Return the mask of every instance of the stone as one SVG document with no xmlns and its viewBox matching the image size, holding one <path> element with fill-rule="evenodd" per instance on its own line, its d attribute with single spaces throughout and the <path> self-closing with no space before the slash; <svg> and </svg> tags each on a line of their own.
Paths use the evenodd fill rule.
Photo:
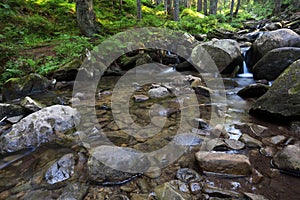
<svg viewBox="0 0 300 200">
<path fill-rule="evenodd" d="M 296 133 L 300 133 L 300 121 L 292 121 L 290 125 L 290 129 L 291 131 Z"/>
<path fill-rule="evenodd" d="M 28 110 L 32 112 L 35 112 L 45 107 L 45 106 L 37 101 L 36 101 L 31 98 L 27 96 L 20 102 L 20 105 L 27 109 Z"/>
<path fill-rule="evenodd" d="M 148 96 L 144 95 L 134 95 L 133 97 L 135 101 L 135 102 L 139 103 L 140 102 L 146 101 L 150 98 Z"/>
<path fill-rule="evenodd" d="M 45 180 L 50 184 L 55 184 L 59 182 L 61 182 L 70 178 L 74 174 L 74 170 L 75 162 L 74 155 L 71 153 L 65 155 L 53 164 L 46 172 L 45 176 Z"/>
<path fill-rule="evenodd" d="M 255 80 L 259 80 L 264 79 L 269 81 L 273 81 L 274 80 L 288 67 L 295 61 L 299 59 L 300 59 L 300 48 L 290 47 L 285 47 L 281 48 L 273 49 L 266 54 L 254 65 L 252 69 L 253 77 Z"/>
<path fill-rule="evenodd" d="M 246 144 L 246 146 L 254 148 L 258 148 L 262 147 L 262 142 L 261 142 L 258 140 L 252 137 L 247 134 L 242 134 L 241 138 L 239 139 Z"/>
<path fill-rule="evenodd" d="M 263 95 L 267 92 L 270 87 L 270 86 L 264 84 L 256 83 L 258 84 L 253 84 L 249 85 L 242 89 L 238 91 L 237 95 L 238 95 L 243 98 L 252 98 L 259 97 Z"/>
<path fill-rule="evenodd" d="M 247 51 L 245 60 L 249 68 L 252 69 L 255 64 L 266 54 L 271 50 L 283 47 L 300 47 L 300 36 L 296 33 L 293 31 L 289 29 L 281 29 L 277 30 L 268 32 L 263 32 L 259 38 L 255 40 L 255 41 L 249 51 Z"/>
<path fill-rule="evenodd" d="M 176 174 L 176 178 L 181 181 L 185 183 L 197 182 L 201 182 L 203 179 L 197 172 L 191 169 L 187 168 L 182 168 L 178 170 Z"/>
<path fill-rule="evenodd" d="M 151 98 L 164 98 L 169 96 L 170 94 L 169 90 L 166 88 L 161 86 L 159 87 L 150 89 L 148 92 L 148 93 Z"/>
<path fill-rule="evenodd" d="M 231 139 L 225 139 L 224 141 L 227 146 L 231 149 L 236 150 L 240 150 L 245 148 L 245 144 L 242 142 L 237 140 Z"/>
<path fill-rule="evenodd" d="M 300 74 L 300 59 L 291 65 L 276 79 L 271 87 L 266 94 L 261 97 L 254 103 L 249 112 L 254 115 L 259 116 L 267 116 L 272 118 L 290 120 L 296 120 L 300 118 L 300 84 L 299 80 Z"/>
<path fill-rule="evenodd" d="M 193 121 L 193 127 L 198 128 L 196 129 L 207 130 L 211 129 L 211 126 L 204 120 L 200 118 L 195 118 Z"/>
<path fill-rule="evenodd" d="M 17 105 L 4 103 L 0 103 L 0 120 L 2 120 L 4 118 L 8 118 L 17 116 L 21 116 L 21 115 L 23 116 L 27 114 L 26 110 L 22 107 Z"/>
<path fill-rule="evenodd" d="M 267 198 L 262 195 L 255 194 L 251 193 L 246 193 L 246 192 L 243 194 L 251 200 L 269 200 Z"/>
<path fill-rule="evenodd" d="M 150 163 L 144 155 L 140 152 L 130 148 L 105 145 L 102 145 L 91 150 L 91 154 L 87 162 L 89 177 L 90 180 L 100 183 L 114 184 L 115 183 L 119 184 L 133 178 L 136 174 L 147 171 L 148 167 L 149 167 Z"/>
<path fill-rule="evenodd" d="M 75 183 L 71 183 L 66 186 L 63 190 L 61 195 L 59 196 L 58 200 L 71 200 L 84 199 L 85 196 L 88 191 L 88 185 L 84 183 L 80 183 L 79 182 Z"/>
<path fill-rule="evenodd" d="M 172 199 L 181 200 L 191 200 L 192 198 L 189 192 L 188 186 L 184 183 L 180 181 L 176 180 L 174 180 L 162 184 L 154 188 L 155 195 L 158 200 L 168 200 Z"/>
<path fill-rule="evenodd" d="M 9 101 L 23 97 L 27 96 L 31 94 L 45 92 L 50 85 L 50 81 L 46 78 L 40 75 L 36 74 L 32 74 L 19 78 L 12 78 L 6 81 L 3 86 L 2 92 L 4 101 Z"/>
<path fill-rule="evenodd" d="M 24 149 L 33 147 L 37 147 L 41 145 L 46 143 L 50 143 L 60 139 L 63 139 L 65 134 L 70 134 L 70 130 L 71 132 L 79 122 L 80 118 L 79 113 L 74 109 L 68 106 L 55 105 L 53 106 L 47 107 L 40 110 L 27 116 L 17 123 L 13 125 L 10 131 L 5 134 L 1 135 L 0 140 L 0 153 L 13 152 Z M 63 143 L 67 143 L 67 141 L 63 141 Z"/>
<path fill-rule="evenodd" d="M 223 197 L 220 199 L 227 198 L 233 199 L 236 198 L 240 198 L 242 195 L 240 193 L 233 191 L 227 190 L 220 188 L 212 186 L 206 184 L 203 189 L 203 192 L 207 194 L 216 196 Z"/>
<path fill-rule="evenodd" d="M 252 167 L 249 160 L 247 156 L 239 154 L 231 154 L 212 152 L 208 152 L 200 151 L 195 154 L 196 159 L 198 162 L 199 167 L 205 172 L 210 172 L 229 175 L 246 176 L 251 174 L 252 172 Z"/>
<path fill-rule="evenodd" d="M 267 138 L 263 138 L 262 141 L 265 145 L 278 145 L 283 143 L 286 139 L 286 137 L 282 135 L 278 135 L 276 136 L 275 136 Z"/>
<path fill-rule="evenodd" d="M 299 174 L 300 172 L 300 146 L 299 144 L 297 145 L 289 145 L 284 148 L 275 155 L 273 159 L 273 164 L 279 169 L 288 172 L 296 173 Z"/>
<path fill-rule="evenodd" d="M 241 65 L 243 61 L 242 55 L 241 54 L 241 50 L 238 43 L 236 41 L 229 39 L 223 39 L 221 40 L 214 40 L 197 45 L 192 51 L 190 59 L 196 66 L 202 70 L 209 72 L 213 72 L 206 66 L 212 66 L 216 65 L 217 69 L 214 69 L 214 74 L 216 70 L 222 73 L 226 73 L 228 74 L 232 72 L 237 65 Z"/>
<path fill-rule="evenodd" d="M 75 80 L 79 69 L 82 64 L 82 62 L 78 59 L 77 58 L 73 60 L 60 67 L 54 71 L 49 73 L 48 77 L 50 77 L 55 79 L 58 81 L 73 81 Z"/>
</svg>

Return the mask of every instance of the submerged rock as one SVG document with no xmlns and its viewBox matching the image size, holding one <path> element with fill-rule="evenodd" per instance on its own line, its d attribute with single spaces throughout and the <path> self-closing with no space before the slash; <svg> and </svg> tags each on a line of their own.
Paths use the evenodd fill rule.
<svg viewBox="0 0 300 200">
<path fill-rule="evenodd" d="M 12 78 L 7 81 L 4 83 L 2 91 L 3 95 L 3 100 L 8 101 L 24 97 L 30 94 L 42 92 L 46 91 L 50 84 L 50 81 L 46 78 L 40 75 L 36 74 L 32 74 L 19 78 Z"/>
<path fill-rule="evenodd" d="M 75 126 L 79 121 L 80 117 L 78 112 L 74 109 L 68 106 L 54 105 L 55 106 L 48 107 L 36 112 L 31 114 L 24 118 L 16 124 L 13 125 L 11 130 L 7 133 L 2 135 L 0 138 L 0 153 L 13 152 L 24 149 L 33 147 L 37 147 L 45 143 L 49 143 L 54 141 L 62 137 L 70 131 L 75 128 Z"/>
<path fill-rule="evenodd" d="M 254 104 L 250 110 L 250 114 L 255 114 L 259 116 L 264 115 L 270 116 L 274 118 L 292 119 L 296 119 L 296 120 L 300 118 L 300 84 L 299 80 L 300 74 L 300 59 L 288 67 L 275 81 L 272 86 L 267 93 L 258 99 Z"/>
<path fill-rule="evenodd" d="M 290 65 L 295 61 L 299 59 L 300 59 L 300 48 L 286 47 L 282 48 L 278 48 L 270 51 L 265 55 L 254 65 L 252 70 L 253 76 L 253 78 L 257 80 L 264 79 L 269 81 L 273 81 L 274 80 Z"/>
<path fill-rule="evenodd" d="M 150 162 L 147 159 L 142 153 L 130 148 L 103 145 L 92 149 L 91 155 L 87 163 L 89 175 L 90 180 L 100 183 L 107 184 L 120 184 L 125 182 L 129 180 L 139 173 L 147 171 L 148 167 L 150 166 Z"/>
<path fill-rule="evenodd" d="M 277 48 L 286 47 L 300 47 L 300 36 L 296 33 L 293 31 L 289 29 L 279 29 L 281 30 L 277 30 L 263 33 L 262 36 L 257 39 L 256 40 L 249 51 L 247 51 L 246 57 L 246 61 L 247 65 L 250 69 L 266 54 L 270 51 Z"/>
<path fill-rule="evenodd" d="M 47 171 L 45 175 L 45 180 L 46 178 L 47 183 L 52 184 L 58 183 L 68 179 L 73 175 L 74 171 L 75 162 L 74 155 L 71 153 L 65 155 L 52 165 Z"/>
<path fill-rule="evenodd" d="M 192 198 L 190 194 L 189 195 L 189 190 L 186 184 L 182 182 L 177 180 L 172 180 L 174 181 L 170 181 L 158 186 L 154 189 L 155 195 L 158 200 L 168 200 L 172 199 L 181 200 L 191 200 Z"/>
<path fill-rule="evenodd" d="M 273 163 L 277 168 L 286 172 L 294 173 L 300 175 L 300 148 L 299 144 L 297 145 L 289 145 L 287 146 L 276 154 L 273 159 Z"/>
<path fill-rule="evenodd" d="M 151 98 L 164 98 L 169 96 L 170 94 L 169 90 L 166 88 L 161 86 L 159 87 L 150 89 L 148 92 L 148 93 Z"/>
<path fill-rule="evenodd" d="M 198 162 L 200 168 L 205 172 L 210 172 L 222 174 L 244 176 L 250 175 L 252 172 L 252 167 L 249 160 L 247 156 L 238 154 L 230 154 L 222 153 L 208 152 L 200 151 L 195 154 L 195 155 Z"/>
</svg>

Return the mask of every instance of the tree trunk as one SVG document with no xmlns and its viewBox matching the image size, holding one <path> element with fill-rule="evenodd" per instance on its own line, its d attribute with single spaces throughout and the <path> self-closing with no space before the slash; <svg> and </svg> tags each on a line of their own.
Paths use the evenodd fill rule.
<svg viewBox="0 0 300 200">
<path fill-rule="evenodd" d="M 281 0 L 275 0 L 275 5 L 273 11 L 273 15 L 278 16 L 280 14 L 281 6 Z"/>
<path fill-rule="evenodd" d="M 217 12 L 217 4 L 218 0 L 210 0 L 210 5 L 209 14 L 216 14 Z"/>
<path fill-rule="evenodd" d="M 204 14 L 205 15 L 209 14 L 207 12 L 207 0 L 204 0 L 203 4 Z"/>
<path fill-rule="evenodd" d="M 180 13 L 179 6 L 179 0 L 174 0 L 174 21 L 179 21 L 179 11 Z"/>
<path fill-rule="evenodd" d="M 165 7 L 167 15 L 172 15 L 172 0 L 165 0 Z"/>
<path fill-rule="evenodd" d="M 95 15 L 93 8 L 93 0 L 76 0 L 76 14 L 78 26 L 82 34 L 86 36 L 91 37 L 95 34 L 98 34 L 100 31 L 100 25 L 97 23 Z"/>
<path fill-rule="evenodd" d="M 197 3 L 197 11 L 200 12 L 202 11 L 202 6 L 203 8 L 202 1 L 203 0 L 198 0 Z"/>
<path fill-rule="evenodd" d="M 234 0 L 231 0 L 230 11 L 230 16 L 232 17 L 233 16 L 234 4 Z"/>
<path fill-rule="evenodd" d="M 236 16 L 237 15 L 241 4 L 241 0 L 238 0 L 237 3 L 236 10 L 235 8 L 234 16 Z"/>
<path fill-rule="evenodd" d="M 142 18 L 142 7 L 141 0 L 137 0 L 137 19 L 139 22 Z"/>
</svg>

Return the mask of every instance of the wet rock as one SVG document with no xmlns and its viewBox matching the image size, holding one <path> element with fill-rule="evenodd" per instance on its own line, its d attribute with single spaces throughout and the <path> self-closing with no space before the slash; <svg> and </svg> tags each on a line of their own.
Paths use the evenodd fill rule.
<svg viewBox="0 0 300 200">
<path fill-rule="evenodd" d="M 252 137 L 247 134 L 243 134 L 240 139 L 240 140 L 246 144 L 246 146 L 254 148 L 258 148 L 262 147 L 262 142 L 261 142 L 258 140 Z"/>
<path fill-rule="evenodd" d="M 151 171 L 149 168 L 149 171 L 148 171 L 143 174 L 149 178 L 154 179 L 160 177 L 162 173 L 162 171 L 159 167 L 158 169 L 155 169 Z"/>
<path fill-rule="evenodd" d="M 281 24 L 283 23 L 277 22 L 274 22 L 266 24 L 263 28 L 268 29 L 266 30 L 272 31 L 276 30 L 281 29 L 283 25 Z"/>
<path fill-rule="evenodd" d="M 73 175 L 74 171 L 75 160 L 74 155 L 70 153 L 65 155 L 52 165 L 47 171 L 45 175 L 45 180 L 50 184 L 54 184 L 68 179 Z"/>
<path fill-rule="evenodd" d="M 152 98 L 164 98 L 169 96 L 170 94 L 169 90 L 167 88 L 160 86 L 159 87 L 153 88 L 148 91 L 149 96 Z"/>
<path fill-rule="evenodd" d="M 151 57 L 146 53 L 142 53 L 144 54 L 140 54 L 137 59 L 136 62 L 136 66 L 138 66 L 149 63 L 153 62 Z"/>
<path fill-rule="evenodd" d="M 223 139 L 219 138 L 213 138 L 215 139 L 211 139 L 205 142 L 203 145 L 205 145 L 206 150 L 222 151 L 224 151 L 228 150 L 228 148 Z"/>
<path fill-rule="evenodd" d="M 174 137 L 173 142 L 176 144 L 185 146 L 189 146 L 198 145 L 202 143 L 203 139 L 204 138 L 202 138 L 198 135 L 190 133 L 185 133 L 181 134 L 178 134 Z"/>
<path fill-rule="evenodd" d="M 287 146 L 276 154 L 273 159 L 273 164 L 281 170 L 288 172 L 300 174 L 300 146 L 298 145 L 289 145 Z"/>
<path fill-rule="evenodd" d="M 59 197 L 58 200 L 72 200 L 83 199 L 88 191 L 88 185 L 87 185 L 83 183 L 73 183 L 69 184 L 64 188 L 62 193 Z"/>
<path fill-rule="evenodd" d="M 300 121 L 294 121 L 292 122 L 291 122 L 290 126 L 290 130 L 296 133 L 300 133 Z"/>
<path fill-rule="evenodd" d="M 145 156 L 141 153 L 133 149 L 129 148 L 121 147 L 116 147 L 103 145 L 93 149 L 87 163 L 89 175 L 90 180 L 100 183 L 111 184 L 120 184 L 134 177 L 138 173 L 145 172 L 148 168 L 150 163 Z"/>
<path fill-rule="evenodd" d="M 144 193 L 149 193 L 147 192 L 151 191 L 151 187 L 149 183 L 144 179 L 138 179 L 137 182 L 138 187 L 139 187 L 143 194 Z"/>
<path fill-rule="evenodd" d="M 20 102 L 20 105 L 29 110 L 32 112 L 35 112 L 45 107 L 44 105 L 34 100 L 27 96 Z"/>
<path fill-rule="evenodd" d="M 63 140 L 64 136 L 74 129 L 76 124 L 79 123 L 79 113 L 74 109 L 70 107 L 66 106 L 54 105 L 54 106 L 43 108 L 43 109 L 29 115 L 16 124 L 14 124 L 9 132 L 5 134 L 0 137 L 0 152 L 4 153 L 7 152 L 13 152 L 27 148 L 32 147 L 37 147 L 42 144 L 51 142 L 62 139 Z"/>
<path fill-rule="evenodd" d="M 208 130 L 211 129 L 210 125 L 204 120 L 200 118 L 195 118 L 193 121 L 193 127 L 204 130 Z"/>
<path fill-rule="evenodd" d="M 247 86 L 239 91 L 238 91 L 237 95 L 238 95 L 243 98 L 250 98 L 259 97 L 263 95 L 268 91 L 269 88 L 270 87 L 264 84 L 256 83 L 258 84 L 252 84 L 248 86 Z"/>
<path fill-rule="evenodd" d="M 274 82 L 272 86 L 267 93 L 258 99 L 254 104 L 250 110 L 250 114 L 254 114 L 258 116 L 267 116 L 275 118 L 286 119 L 296 119 L 296 120 L 300 118 L 300 85 L 299 81 L 300 73 L 300 59 L 288 67 Z"/>
<path fill-rule="evenodd" d="M 205 185 L 203 189 L 203 192 L 210 195 L 211 196 L 217 196 L 222 198 L 220 199 L 225 198 L 231 198 L 229 199 L 236 198 L 240 198 L 242 195 L 240 193 L 228 190 L 225 190 L 221 188 L 213 187 L 215 186 Z"/>
<path fill-rule="evenodd" d="M 196 90 L 195 91 L 195 92 L 197 95 L 201 95 L 206 97 L 210 97 L 211 93 L 213 93 L 213 92 L 210 88 L 203 86 L 198 86 L 192 89 Z"/>
<path fill-rule="evenodd" d="M 231 149 L 236 150 L 240 150 L 245 148 L 245 144 L 244 143 L 237 140 L 231 139 L 225 139 L 224 141 L 227 146 Z"/>
<path fill-rule="evenodd" d="M 176 178 L 181 181 L 185 183 L 197 182 L 201 182 L 203 179 L 197 172 L 191 169 L 187 168 L 182 168 L 178 170 L 176 174 Z"/>
<path fill-rule="evenodd" d="M 174 181 L 170 181 L 156 187 L 154 190 L 156 197 L 159 200 L 168 200 L 172 199 L 181 200 L 191 200 L 192 198 L 190 194 L 189 195 L 189 190 L 186 184 L 182 182 L 177 180 L 172 180 Z"/>
<path fill-rule="evenodd" d="M 145 101 L 149 99 L 149 97 L 145 95 L 134 95 L 133 97 L 136 103 L 137 101 L 137 103 Z"/>
<path fill-rule="evenodd" d="M 268 146 L 267 147 L 261 148 L 260 151 L 261 154 L 268 157 L 273 157 L 276 153 L 276 149 Z"/>
<path fill-rule="evenodd" d="M 131 194 L 131 196 L 130 200 L 144 200 L 148 199 L 148 196 L 150 195 L 144 194 Z"/>
<path fill-rule="evenodd" d="M 37 74 L 31 74 L 20 78 L 12 78 L 5 82 L 2 89 L 3 99 L 6 101 L 8 101 L 20 98 L 34 93 L 45 92 L 48 87 L 49 87 L 50 83 L 48 79 Z"/>
<path fill-rule="evenodd" d="M 245 196 L 252 200 L 269 200 L 267 198 L 262 195 L 255 194 L 251 193 L 244 193 Z"/>
<path fill-rule="evenodd" d="M 197 46 L 192 50 L 192 54 L 190 58 L 193 63 L 203 70 L 211 70 L 206 66 L 212 65 L 216 65 L 218 69 L 221 73 L 231 73 L 236 66 L 242 64 L 243 59 L 241 54 L 241 50 L 238 43 L 236 41 L 229 39 L 224 39 L 222 40 L 214 40 L 207 42 L 201 44 Z"/>
<path fill-rule="evenodd" d="M 108 200 L 130 200 L 127 196 L 120 194 L 114 194 L 109 196 Z"/>
<path fill-rule="evenodd" d="M 212 152 L 206 152 L 200 151 L 195 154 L 196 159 L 198 162 L 200 168 L 205 172 L 210 172 L 223 174 L 234 175 L 246 176 L 251 174 L 252 172 L 252 167 L 249 160 L 245 155 L 235 154 L 218 153 Z"/>
<path fill-rule="evenodd" d="M 246 61 L 247 65 L 250 69 L 268 52 L 274 49 L 284 47 L 300 47 L 300 36 L 296 33 L 293 31 L 289 29 L 279 29 L 281 30 L 277 30 L 268 32 L 264 32 L 261 37 L 258 38 L 253 44 L 251 48 L 246 54 Z"/>
<path fill-rule="evenodd" d="M 259 60 L 252 68 L 253 78 L 257 80 L 264 79 L 269 81 L 273 81 L 274 80 L 288 67 L 295 61 L 299 59 L 300 59 L 300 48 L 286 47 L 282 48 L 278 48 L 270 51 Z"/>
<path fill-rule="evenodd" d="M 282 135 L 278 135 L 276 136 L 275 136 L 267 138 L 263 138 L 262 141 L 265 145 L 278 145 L 283 143 L 286 139 L 286 137 Z"/>
<path fill-rule="evenodd" d="M 17 105 L 2 103 L 0 103 L 0 120 L 1 120 L 6 117 L 7 118 L 18 116 L 23 116 L 27 114 L 26 110 L 22 107 Z"/>
<path fill-rule="evenodd" d="M 189 62 L 187 61 L 183 61 L 185 62 L 182 62 L 177 65 L 176 65 L 175 69 L 177 69 L 175 70 L 181 72 L 184 71 L 194 71 L 196 70 L 194 66 Z"/>
<path fill-rule="evenodd" d="M 75 80 L 79 69 L 82 63 L 79 59 L 75 59 L 62 66 L 58 69 L 48 75 L 48 77 L 51 77 L 57 80 L 58 81 L 73 81 Z"/>
</svg>

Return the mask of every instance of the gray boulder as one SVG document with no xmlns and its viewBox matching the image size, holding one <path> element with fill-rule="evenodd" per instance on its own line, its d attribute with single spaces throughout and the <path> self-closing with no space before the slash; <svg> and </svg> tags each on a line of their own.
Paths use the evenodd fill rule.
<svg viewBox="0 0 300 200">
<path fill-rule="evenodd" d="M 273 81 L 274 80 L 290 65 L 295 61 L 299 59 L 300 59 L 300 48 L 286 47 L 282 47 L 284 48 L 278 48 L 270 51 L 257 62 L 254 66 L 252 70 L 254 79 L 265 79 L 269 81 Z"/>
<path fill-rule="evenodd" d="M 192 51 L 190 59 L 196 66 L 205 71 L 212 72 L 208 67 L 215 64 L 220 73 L 231 73 L 237 65 L 241 65 L 243 61 L 242 55 L 241 54 L 241 50 L 238 43 L 236 41 L 229 39 L 225 39 L 221 40 L 214 40 L 197 45 Z"/>
<path fill-rule="evenodd" d="M 268 52 L 274 49 L 284 47 L 300 47 L 300 36 L 296 33 L 293 31 L 289 29 L 281 29 L 277 30 L 268 32 L 264 32 L 253 44 L 250 50 L 247 52 L 246 57 L 246 61 L 247 65 L 250 69 Z"/>
<path fill-rule="evenodd" d="M 13 152 L 31 147 L 37 147 L 45 143 L 53 142 L 57 139 L 61 139 L 72 130 L 74 129 L 76 124 L 79 123 L 79 113 L 74 109 L 68 106 L 55 105 L 50 107 L 47 107 L 29 115 L 17 123 L 13 125 L 11 129 L 8 133 L 1 135 L 0 140 L 0 153 Z"/>
<path fill-rule="evenodd" d="M 299 80 L 300 74 L 300 59 L 288 67 L 275 81 L 272 86 L 267 93 L 258 99 L 254 104 L 250 110 L 250 114 L 254 114 L 259 116 L 263 115 L 267 115 L 276 118 L 292 119 L 296 119 L 296 120 L 300 118 L 300 84 Z"/>
<path fill-rule="evenodd" d="M 287 146 L 276 154 L 273 159 L 273 164 L 280 169 L 287 172 L 293 172 L 299 174 L 300 174 L 300 146 L 298 145 L 289 145 Z"/>
</svg>

